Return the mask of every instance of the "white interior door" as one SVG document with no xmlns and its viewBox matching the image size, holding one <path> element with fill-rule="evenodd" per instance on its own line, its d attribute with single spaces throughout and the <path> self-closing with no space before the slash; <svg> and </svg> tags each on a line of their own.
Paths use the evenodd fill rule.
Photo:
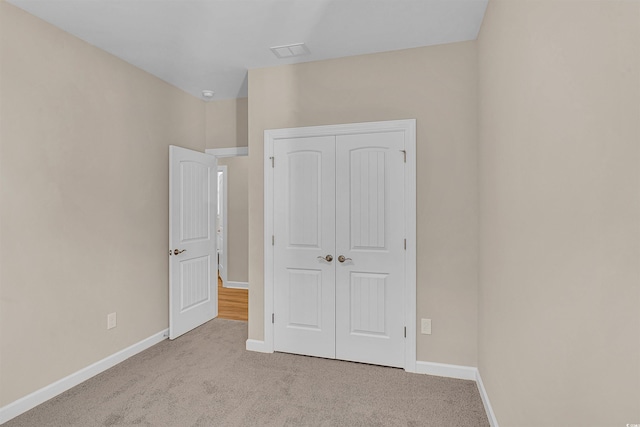
<svg viewBox="0 0 640 427">
<path fill-rule="evenodd" d="M 335 358 L 335 260 L 332 259 L 335 253 L 335 136 L 278 140 L 273 148 L 277 164 L 275 168 L 274 183 L 276 190 L 274 194 L 274 247 L 276 263 L 274 267 L 274 340 L 275 350 L 329 358 Z"/>
<path fill-rule="evenodd" d="M 404 244 L 404 135 L 401 131 L 380 133 L 345 135 L 338 136 L 336 143 L 336 258 L 336 358 L 340 359 L 399 367 L 404 367 L 404 313 L 403 306 L 405 249 Z"/>
<path fill-rule="evenodd" d="M 361 134 L 281 139 L 274 142 L 274 201 L 274 350 L 392 366 L 404 367 L 404 213 L 404 134 L 399 131 Z"/>
<path fill-rule="evenodd" d="M 169 236 L 170 258 L 170 312 L 169 333 L 170 339 L 174 339 L 217 316 L 217 263 L 215 226 L 216 222 L 217 184 L 215 157 L 202 153 L 170 145 L 170 231 Z"/>
</svg>

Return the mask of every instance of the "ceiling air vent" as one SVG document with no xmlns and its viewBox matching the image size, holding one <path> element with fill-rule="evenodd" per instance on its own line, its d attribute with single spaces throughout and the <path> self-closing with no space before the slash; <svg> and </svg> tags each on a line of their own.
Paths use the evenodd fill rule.
<svg viewBox="0 0 640 427">
<path fill-rule="evenodd" d="M 280 59 L 306 55 L 310 53 L 310 52 L 304 43 L 298 43 L 296 44 L 277 46 L 270 48 L 274 55 Z"/>
</svg>

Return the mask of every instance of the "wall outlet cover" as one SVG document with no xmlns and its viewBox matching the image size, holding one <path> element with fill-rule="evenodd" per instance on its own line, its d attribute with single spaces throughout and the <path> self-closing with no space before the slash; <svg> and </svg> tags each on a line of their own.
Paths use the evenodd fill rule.
<svg viewBox="0 0 640 427">
<path fill-rule="evenodd" d="M 424 334 L 431 334 L 432 332 L 432 328 L 431 319 L 423 319 L 425 318 L 421 319 L 421 333 Z"/>
<path fill-rule="evenodd" d="M 107 319 L 107 329 L 111 329 L 116 327 L 117 323 L 116 313 L 115 312 L 113 313 L 108 314 Z"/>
</svg>

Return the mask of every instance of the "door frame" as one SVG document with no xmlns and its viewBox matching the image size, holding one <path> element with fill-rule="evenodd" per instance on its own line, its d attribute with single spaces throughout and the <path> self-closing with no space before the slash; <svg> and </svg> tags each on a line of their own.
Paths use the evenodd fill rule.
<svg viewBox="0 0 640 427">
<path fill-rule="evenodd" d="M 243 156 L 249 156 L 248 147 L 231 147 L 227 148 L 206 149 L 205 153 L 215 157 L 215 164 L 216 168 L 215 171 L 216 177 L 218 170 L 218 159 L 223 158 Z M 228 235 L 227 231 L 227 219 L 225 215 L 224 224 L 224 233 L 223 249 L 225 276 L 227 267 L 228 256 L 227 249 L 228 249 L 227 240 Z M 227 288 L 242 289 L 248 289 L 248 283 L 244 282 L 227 282 L 228 277 L 223 277 L 223 287 Z M 225 177 L 225 198 L 224 202 L 225 214 L 227 207 L 227 190 L 226 186 L 228 174 Z"/>
<path fill-rule="evenodd" d="M 405 192 L 404 212 L 406 244 L 404 296 L 404 317 L 406 328 L 405 351 L 405 372 L 416 372 L 416 334 L 417 330 L 416 305 L 416 119 L 399 120 L 332 125 L 264 130 L 264 344 L 263 351 L 274 352 L 274 329 L 272 321 L 274 302 L 274 247 L 271 242 L 274 231 L 274 207 L 273 203 L 274 189 L 274 172 L 272 164 L 275 140 L 291 138 L 369 133 L 404 132 L 406 157 L 406 162 L 404 186 Z"/>
<path fill-rule="evenodd" d="M 223 287 L 228 287 L 227 276 L 228 237 L 227 235 L 228 231 L 227 227 L 228 223 L 227 212 L 227 180 L 228 174 L 226 165 L 218 165 L 216 160 L 216 173 L 218 174 L 222 172 L 223 181 L 222 190 L 218 189 L 218 208 L 221 213 L 222 219 L 222 248 L 217 247 L 217 250 L 223 254 L 219 258 L 218 273 L 221 278 L 223 283 Z M 222 266 L 222 271 L 220 271 L 220 266 Z"/>
</svg>

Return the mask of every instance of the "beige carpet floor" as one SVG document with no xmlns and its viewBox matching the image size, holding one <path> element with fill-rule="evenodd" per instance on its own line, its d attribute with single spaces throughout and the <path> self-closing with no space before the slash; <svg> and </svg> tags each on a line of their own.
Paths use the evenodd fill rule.
<svg viewBox="0 0 640 427">
<path fill-rule="evenodd" d="M 245 351 L 247 323 L 238 321 L 216 319 L 173 341 L 164 341 L 20 416 L 6 423 L 4 427 L 35 426 L 267 426 L 489 426 L 475 382 L 408 373 L 398 369 L 279 353 L 263 354 Z"/>
</svg>

